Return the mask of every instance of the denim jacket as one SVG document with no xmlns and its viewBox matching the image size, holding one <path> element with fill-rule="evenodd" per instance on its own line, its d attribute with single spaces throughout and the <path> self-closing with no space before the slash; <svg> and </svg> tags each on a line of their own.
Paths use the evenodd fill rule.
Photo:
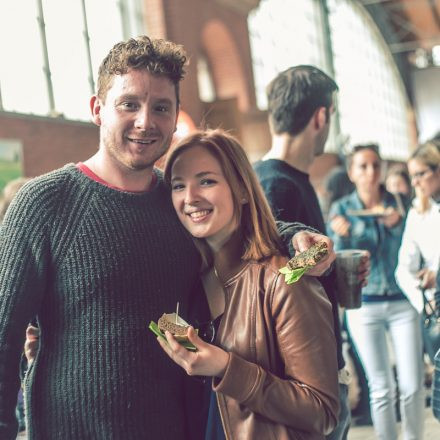
<svg viewBox="0 0 440 440">
<path fill-rule="evenodd" d="M 372 295 L 377 296 L 389 296 L 404 295 L 396 282 L 394 274 L 398 260 L 398 252 L 400 247 L 405 221 L 401 221 L 395 226 L 390 229 L 373 217 L 362 217 L 349 215 L 350 211 L 366 209 L 355 190 L 354 192 L 336 201 L 330 208 L 329 219 L 337 215 L 343 215 L 351 224 L 348 237 L 342 237 L 334 233 L 332 229 L 328 226 L 328 234 L 333 240 L 335 244 L 335 250 L 350 249 L 361 249 L 370 251 L 371 268 L 367 286 L 362 289 L 363 301 L 368 301 L 368 296 Z M 397 202 L 392 194 L 384 190 L 382 194 L 382 201 L 385 207 L 391 206 L 397 209 Z"/>
</svg>

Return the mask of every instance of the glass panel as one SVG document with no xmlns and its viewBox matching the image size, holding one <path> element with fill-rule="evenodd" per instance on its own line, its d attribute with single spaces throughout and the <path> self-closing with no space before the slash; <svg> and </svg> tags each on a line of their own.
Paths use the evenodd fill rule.
<svg viewBox="0 0 440 440">
<path fill-rule="evenodd" d="M 36 2 L 27 0 L 16 0 L 2 3 L 0 7 L 0 51 L 2 59 L 0 66 L 0 81 L 3 105 L 5 110 L 27 113 L 47 114 L 49 110 L 45 77 L 43 70 L 43 61 L 40 37 L 37 19 Z"/>
<path fill-rule="evenodd" d="M 408 103 L 403 83 L 388 48 L 375 24 L 365 10 L 354 2 L 346 0 L 329 0 L 330 17 L 336 79 L 340 87 L 338 104 L 340 111 L 342 132 L 349 136 L 350 145 L 366 142 L 376 142 L 380 145 L 382 155 L 388 159 L 405 160 L 409 152 L 409 125 L 407 117 Z"/>
<path fill-rule="evenodd" d="M 325 59 L 319 6 L 315 0 L 263 0 L 258 8 L 251 13 L 248 20 L 257 98 L 257 103 L 260 109 L 267 108 L 265 89 L 268 83 L 281 71 L 291 66 L 301 64 L 312 64 L 325 70 Z"/>
</svg>

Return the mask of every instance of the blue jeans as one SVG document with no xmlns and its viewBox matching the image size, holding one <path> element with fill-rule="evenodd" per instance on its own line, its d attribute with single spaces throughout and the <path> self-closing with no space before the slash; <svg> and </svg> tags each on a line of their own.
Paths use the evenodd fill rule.
<svg viewBox="0 0 440 440">
<path fill-rule="evenodd" d="M 346 311 L 348 327 L 366 372 L 370 391 L 370 400 L 372 417 L 375 431 L 380 440 L 397 440 L 398 436 L 395 410 L 396 394 L 396 385 L 393 374 L 386 334 L 388 333 L 394 351 L 400 395 L 400 407 L 402 419 L 403 440 L 423 440 L 424 406 L 422 340 L 419 315 L 409 302 L 405 300 L 364 303 L 360 309 Z"/>
<path fill-rule="evenodd" d="M 346 440 L 348 432 L 350 426 L 351 416 L 348 399 L 348 385 L 343 384 L 339 383 L 339 394 L 340 410 L 338 424 L 334 430 L 328 435 L 326 437 L 327 440 Z"/>
</svg>

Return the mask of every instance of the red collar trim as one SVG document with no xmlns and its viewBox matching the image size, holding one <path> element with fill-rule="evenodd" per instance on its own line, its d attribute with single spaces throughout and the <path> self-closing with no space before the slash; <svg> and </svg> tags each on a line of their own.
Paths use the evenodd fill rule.
<svg viewBox="0 0 440 440">
<path fill-rule="evenodd" d="M 84 174 L 91 179 L 112 189 L 123 192 L 141 193 L 145 193 L 150 191 L 155 185 L 157 180 L 157 176 L 153 171 L 152 179 L 149 188 L 145 191 L 127 191 L 121 188 L 112 185 L 107 182 L 94 173 L 91 169 L 82 162 L 78 162 L 75 167 Z"/>
</svg>

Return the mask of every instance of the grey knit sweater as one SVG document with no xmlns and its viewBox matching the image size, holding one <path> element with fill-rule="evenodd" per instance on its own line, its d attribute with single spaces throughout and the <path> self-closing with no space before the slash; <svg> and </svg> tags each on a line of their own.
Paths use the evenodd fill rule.
<svg viewBox="0 0 440 440">
<path fill-rule="evenodd" d="M 133 194 L 113 190 L 88 178 L 72 164 L 36 179 L 23 188 L 11 206 L 0 231 L 0 440 L 16 439 L 14 411 L 19 384 L 18 371 L 27 323 L 36 315 L 41 330 L 40 351 L 25 380 L 28 410 L 29 438 L 40 440 L 184 439 L 187 421 L 184 405 L 183 371 L 162 352 L 148 326 L 149 321 L 174 310 L 178 300 L 184 314 L 190 292 L 196 283 L 199 261 L 196 251 L 175 215 L 168 192 L 160 175 L 154 190 L 143 194 Z"/>
</svg>

